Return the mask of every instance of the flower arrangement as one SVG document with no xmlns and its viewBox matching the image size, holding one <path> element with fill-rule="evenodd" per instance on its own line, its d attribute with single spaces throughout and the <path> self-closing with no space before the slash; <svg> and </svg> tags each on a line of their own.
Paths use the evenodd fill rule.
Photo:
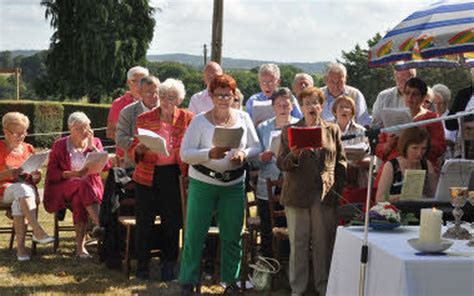
<svg viewBox="0 0 474 296">
<path fill-rule="evenodd" d="M 401 218 L 400 210 L 393 205 L 388 202 L 379 202 L 369 210 L 369 220 L 371 223 L 376 222 L 380 222 L 385 223 L 387 222 L 396 224 L 400 224 L 402 219 Z"/>
</svg>

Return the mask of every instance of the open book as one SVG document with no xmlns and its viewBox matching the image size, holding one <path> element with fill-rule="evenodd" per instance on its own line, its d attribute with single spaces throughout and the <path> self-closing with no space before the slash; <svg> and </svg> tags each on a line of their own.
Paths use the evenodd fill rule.
<svg viewBox="0 0 474 296">
<path fill-rule="evenodd" d="M 273 109 L 272 102 L 271 100 L 259 101 L 255 100 L 254 102 L 253 100 L 252 111 L 252 119 L 255 125 L 256 124 L 257 124 L 271 118 L 275 116 Z"/>
<path fill-rule="evenodd" d="M 320 127 L 293 127 L 288 128 L 288 140 L 289 148 L 295 147 L 298 148 L 309 148 L 318 149 L 322 147 L 322 131 Z"/>
<path fill-rule="evenodd" d="M 412 122 L 412 117 L 410 112 L 408 108 L 386 108 L 382 110 L 381 111 L 381 115 L 384 127 L 391 127 L 396 125 L 405 124 L 411 122 Z"/>
<path fill-rule="evenodd" d="M 268 150 L 272 152 L 276 155 L 278 154 L 279 146 L 280 148 L 281 136 L 281 130 L 273 130 L 275 131 L 271 131 L 270 135 L 269 144 Z"/>
<path fill-rule="evenodd" d="M 401 194 L 400 196 L 400 200 L 417 200 L 421 199 L 423 191 L 425 180 L 426 174 L 426 170 L 413 170 L 407 169 L 404 173 L 404 177 Z"/>
<path fill-rule="evenodd" d="M 166 147 L 167 147 L 166 140 L 162 137 L 154 132 L 150 130 L 139 128 L 138 129 L 138 135 L 136 135 L 137 139 L 143 144 L 147 147 L 153 152 L 158 153 L 164 155 L 168 157 L 169 153 Z"/>
<path fill-rule="evenodd" d="M 106 164 L 108 160 L 108 153 L 104 151 L 105 152 L 89 152 L 87 155 L 83 165 L 81 169 L 85 168 L 86 166 L 88 169 L 88 173 L 87 171 L 88 176 L 90 174 L 101 173 Z"/>
<path fill-rule="evenodd" d="M 238 148 L 239 148 L 244 131 L 242 127 L 236 128 L 228 128 L 216 127 L 214 131 L 213 138 L 212 142 L 215 147 Z"/>
<path fill-rule="evenodd" d="M 23 173 L 30 174 L 35 171 L 39 170 L 41 168 L 48 158 L 50 150 L 45 152 L 43 152 L 30 155 L 30 156 L 21 166 L 22 171 L 23 169 Z"/>
</svg>

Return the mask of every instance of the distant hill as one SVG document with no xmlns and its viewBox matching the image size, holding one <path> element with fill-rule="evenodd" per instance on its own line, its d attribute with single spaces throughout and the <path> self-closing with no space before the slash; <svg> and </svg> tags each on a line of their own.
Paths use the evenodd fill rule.
<svg viewBox="0 0 474 296">
<path fill-rule="evenodd" d="M 242 59 L 228 58 L 224 57 L 222 64 L 225 69 L 249 69 L 257 67 L 264 63 L 289 64 L 301 69 L 305 72 L 311 74 L 318 73 L 320 74 L 324 72 L 325 66 L 328 62 L 301 63 L 303 62 L 283 63 L 272 61 L 251 60 L 247 59 Z M 184 54 L 163 54 L 161 55 L 148 55 L 147 58 L 150 61 L 170 61 L 179 62 L 191 65 L 198 68 L 203 68 L 203 57 L 194 55 Z"/>
<path fill-rule="evenodd" d="M 289 64 L 301 69 L 305 72 L 311 74 L 319 73 L 318 74 L 323 73 L 327 62 L 304 63 L 300 62 L 284 63 L 273 61 L 267 61 L 243 59 L 228 58 L 224 57 L 222 65 L 226 69 L 251 69 L 259 66 L 264 63 Z M 146 60 L 153 61 L 172 61 L 190 65 L 197 68 L 203 68 L 203 60 L 202 56 L 183 54 L 162 54 L 160 55 L 148 55 Z M 11 51 L 13 58 L 20 55 L 29 56 L 36 54 L 40 50 L 15 50 Z"/>
</svg>

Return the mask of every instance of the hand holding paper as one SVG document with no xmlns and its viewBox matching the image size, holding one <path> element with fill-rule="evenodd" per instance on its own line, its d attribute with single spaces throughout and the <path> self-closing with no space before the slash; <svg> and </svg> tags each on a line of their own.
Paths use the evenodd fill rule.
<svg viewBox="0 0 474 296">
<path fill-rule="evenodd" d="M 290 148 L 308 149 L 318 149 L 322 148 L 322 131 L 320 127 L 290 127 L 288 130 L 288 142 Z"/>
<path fill-rule="evenodd" d="M 106 152 L 89 152 L 86 157 L 84 164 L 81 170 L 87 169 L 87 174 L 93 174 L 102 172 L 102 171 L 106 164 L 108 160 L 108 153 Z"/>
<path fill-rule="evenodd" d="M 30 174 L 35 171 L 37 171 L 41 168 L 48 158 L 49 154 L 49 151 L 45 151 L 47 152 L 38 153 L 30 155 L 30 157 L 22 164 L 21 168 L 23 173 Z"/>
</svg>

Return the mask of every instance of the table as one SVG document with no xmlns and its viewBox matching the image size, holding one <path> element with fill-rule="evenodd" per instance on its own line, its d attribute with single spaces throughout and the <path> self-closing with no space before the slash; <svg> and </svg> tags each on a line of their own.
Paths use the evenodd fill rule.
<svg viewBox="0 0 474 296">
<path fill-rule="evenodd" d="M 423 255 L 425 256 L 414 255 L 419 251 L 413 250 L 406 240 L 419 237 L 419 226 L 404 226 L 391 231 L 377 231 L 369 230 L 368 240 L 369 252 L 367 270 L 366 295 L 382 295 L 386 296 L 393 295 L 438 295 L 449 296 L 474 295 L 474 249 L 467 246 L 467 241 L 457 241 L 446 251 L 447 255 L 443 256 Z M 360 251 L 363 239 L 363 227 L 338 227 L 327 291 L 327 295 L 358 295 L 360 262 Z M 443 233 L 447 228 L 443 228 Z"/>
</svg>

